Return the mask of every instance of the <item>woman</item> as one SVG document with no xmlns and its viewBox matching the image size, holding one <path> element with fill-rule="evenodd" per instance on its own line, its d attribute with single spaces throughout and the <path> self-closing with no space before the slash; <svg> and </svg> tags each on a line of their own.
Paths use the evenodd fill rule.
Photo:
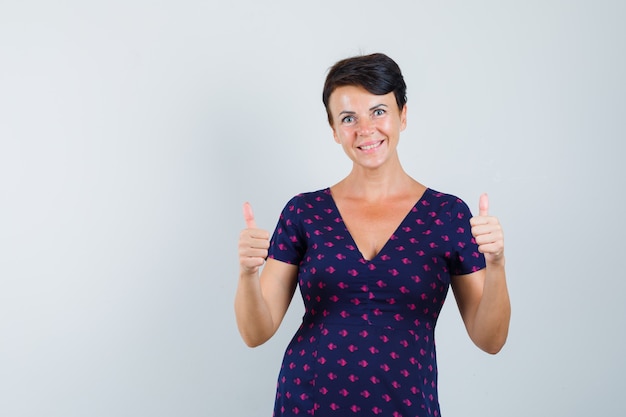
<svg viewBox="0 0 626 417">
<path fill-rule="evenodd" d="M 304 320 L 286 350 L 278 381 L 274 416 L 439 416 L 434 328 L 450 284 L 469 336 L 478 347 L 494 355 L 502 348 L 508 333 L 510 306 L 505 276 L 502 230 L 497 219 L 489 215 L 487 195 L 480 196 L 479 215 L 472 218 L 467 205 L 458 198 L 432 190 L 410 177 L 403 169 L 396 150 L 401 132 L 405 129 L 407 113 L 405 84 L 398 65 L 382 53 L 339 60 L 330 70 L 324 86 L 323 100 L 335 141 L 341 146 L 354 165 L 348 176 L 330 188 L 296 196 L 285 206 L 270 242 L 268 232 L 257 228 L 250 205 L 243 205 L 247 228 L 241 232 L 239 245 L 240 275 L 235 304 L 238 328 L 248 346 L 260 346 L 277 331 L 298 285 L 305 305 Z"/>
</svg>

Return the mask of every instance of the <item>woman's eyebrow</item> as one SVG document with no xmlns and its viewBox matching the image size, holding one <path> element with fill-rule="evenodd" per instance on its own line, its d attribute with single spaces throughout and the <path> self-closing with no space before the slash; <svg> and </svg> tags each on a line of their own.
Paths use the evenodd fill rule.
<svg viewBox="0 0 626 417">
<path fill-rule="evenodd" d="M 382 103 L 381 103 L 369 108 L 369 111 L 372 111 L 378 108 L 383 107 L 388 107 L 386 104 Z M 356 112 L 347 110 L 344 110 L 340 112 L 339 115 L 347 114 L 348 115 L 352 115 L 356 114 Z"/>
<path fill-rule="evenodd" d="M 389 107 L 386 104 L 382 103 L 377 105 L 376 105 L 370 108 L 369 110 L 371 111 L 376 109 L 380 107 Z"/>
</svg>

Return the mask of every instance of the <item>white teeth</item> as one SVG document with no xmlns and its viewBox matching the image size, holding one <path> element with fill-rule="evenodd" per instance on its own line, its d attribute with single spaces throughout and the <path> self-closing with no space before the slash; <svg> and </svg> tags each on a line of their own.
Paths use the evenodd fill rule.
<svg viewBox="0 0 626 417">
<path fill-rule="evenodd" d="M 363 150 L 369 150 L 378 147 L 383 142 L 379 142 L 371 145 L 363 146 L 359 147 Z"/>
</svg>

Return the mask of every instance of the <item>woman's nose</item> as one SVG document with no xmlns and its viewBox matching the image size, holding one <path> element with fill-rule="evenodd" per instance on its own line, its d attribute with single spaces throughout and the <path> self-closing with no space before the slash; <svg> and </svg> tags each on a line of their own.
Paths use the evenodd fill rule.
<svg viewBox="0 0 626 417">
<path fill-rule="evenodd" d="M 370 136 L 374 131 L 374 125 L 373 121 L 367 118 L 365 119 L 361 119 L 359 122 L 358 129 L 357 131 L 360 136 Z"/>
</svg>

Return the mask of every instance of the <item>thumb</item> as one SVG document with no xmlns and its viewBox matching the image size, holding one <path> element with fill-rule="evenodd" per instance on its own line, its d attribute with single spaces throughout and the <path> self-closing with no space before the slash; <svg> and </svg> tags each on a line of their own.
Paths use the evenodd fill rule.
<svg viewBox="0 0 626 417">
<path fill-rule="evenodd" d="M 257 226 L 255 220 L 253 211 L 251 206 L 249 202 L 245 202 L 243 206 L 243 212 L 246 225 L 247 228 L 257 228 Z"/>
<path fill-rule="evenodd" d="M 479 216 L 488 216 L 489 206 L 488 194 L 484 193 L 480 196 L 479 203 Z"/>
</svg>

